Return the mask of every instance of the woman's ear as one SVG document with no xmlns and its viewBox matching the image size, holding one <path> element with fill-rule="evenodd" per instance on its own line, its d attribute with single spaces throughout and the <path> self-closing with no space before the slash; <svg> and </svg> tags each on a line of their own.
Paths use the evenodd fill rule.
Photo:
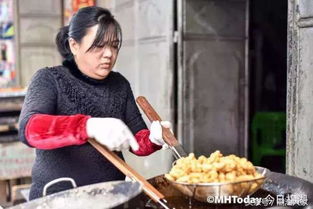
<svg viewBox="0 0 313 209">
<path fill-rule="evenodd" d="M 69 38 L 68 42 L 69 40 L 69 43 L 70 49 L 73 55 L 75 56 L 77 53 L 79 49 L 79 45 L 73 38 Z"/>
</svg>

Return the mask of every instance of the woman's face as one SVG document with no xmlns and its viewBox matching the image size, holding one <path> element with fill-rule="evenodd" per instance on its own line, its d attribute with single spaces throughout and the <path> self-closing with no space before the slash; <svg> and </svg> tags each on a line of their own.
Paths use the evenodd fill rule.
<svg viewBox="0 0 313 209">
<path fill-rule="evenodd" d="M 82 39 L 80 43 L 76 42 L 76 41 L 70 37 L 69 42 L 71 50 L 74 56 L 75 61 L 79 69 L 86 75 L 92 78 L 97 79 L 102 79 L 106 78 L 111 71 L 115 63 L 117 57 L 118 51 L 118 39 L 116 44 L 104 44 L 104 46 L 98 47 L 88 50 L 94 41 L 97 33 L 98 24 L 87 29 L 86 35 Z"/>
</svg>

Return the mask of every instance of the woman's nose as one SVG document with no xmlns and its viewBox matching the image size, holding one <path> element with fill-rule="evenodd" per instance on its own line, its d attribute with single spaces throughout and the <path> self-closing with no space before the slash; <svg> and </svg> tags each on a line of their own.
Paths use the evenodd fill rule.
<svg viewBox="0 0 313 209">
<path fill-rule="evenodd" d="M 104 47 L 103 57 L 111 57 L 113 53 L 111 47 Z"/>
</svg>

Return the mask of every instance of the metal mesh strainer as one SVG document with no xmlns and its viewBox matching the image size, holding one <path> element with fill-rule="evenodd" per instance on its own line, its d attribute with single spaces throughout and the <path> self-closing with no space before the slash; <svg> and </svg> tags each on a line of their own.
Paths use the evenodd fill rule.
<svg viewBox="0 0 313 209">
<path fill-rule="evenodd" d="M 261 174 L 262 177 L 250 180 L 240 181 L 235 182 L 215 183 L 199 183 L 195 184 L 185 183 L 178 182 L 167 179 L 173 186 L 175 188 L 181 192 L 185 195 L 192 197 L 198 201 L 207 202 L 207 198 L 211 196 L 217 197 L 226 196 L 233 196 L 244 197 L 248 195 L 252 195 L 255 192 L 261 187 L 264 182 L 269 171 L 268 169 L 261 167 L 255 167 L 257 172 Z"/>
</svg>

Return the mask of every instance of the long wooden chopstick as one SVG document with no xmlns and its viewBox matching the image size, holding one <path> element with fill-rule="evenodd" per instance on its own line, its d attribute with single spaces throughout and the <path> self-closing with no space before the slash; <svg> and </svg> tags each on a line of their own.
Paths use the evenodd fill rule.
<svg viewBox="0 0 313 209">
<path fill-rule="evenodd" d="M 167 205 L 167 201 L 165 200 L 165 196 L 161 193 L 142 176 L 139 174 L 126 163 L 118 156 L 113 152 L 111 151 L 106 147 L 100 144 L 94 139 L 89 139 L 88 142 L 105 157 L 123 173 L 130 178 L 140 183 L 143 187 L 144 192 L 153 200 L 158 203 L 162 205 L 164 209 L 170 209 Z"/>
</svg>

